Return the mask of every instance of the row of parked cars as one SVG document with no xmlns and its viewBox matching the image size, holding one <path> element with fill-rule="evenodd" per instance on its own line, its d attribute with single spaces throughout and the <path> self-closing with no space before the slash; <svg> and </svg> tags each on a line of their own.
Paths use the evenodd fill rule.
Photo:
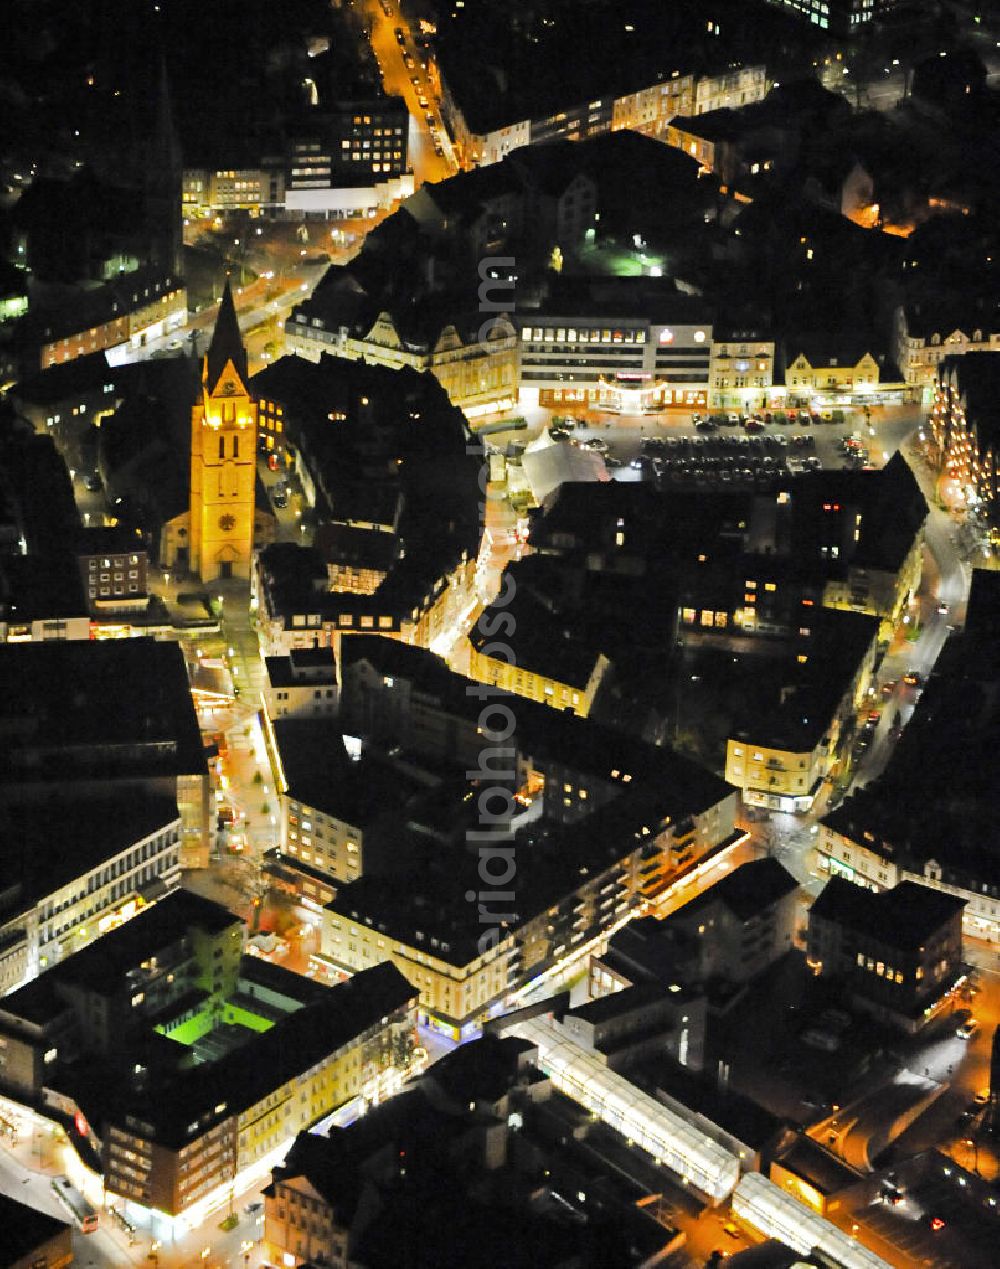
<svg viewBox="0 0 1000 1269">
<path fill-rule="evenodd" d="M 791 409 L 786 411 L 762 411 L 749 414 L 733 412 L 703 416 L 697 413 L 692 416 L 692 421 L 696 428 L 704 431 L 730 427 L 742 426 L 750 431 L 758 430 L 770 425 L 798 425 L 804 427 L 810 427 L 828 423 L 833 424 L 843 421 L 843 410 L 832 410 L 821 413 L 813 411 Z"/>
<path fill-rule="evenodd" d="M 687 437 L 681 436 L 643 438 L 640 449 L 645 453 L 669 457 L 679 455 L 702 454 L 712 456 L 766 454 L 778 455 L 790 449 L 807 451 L 816 449 L 814 438 L 805 434 L 786 435 L 773 433 L 762 436 Z"/>
</svg>

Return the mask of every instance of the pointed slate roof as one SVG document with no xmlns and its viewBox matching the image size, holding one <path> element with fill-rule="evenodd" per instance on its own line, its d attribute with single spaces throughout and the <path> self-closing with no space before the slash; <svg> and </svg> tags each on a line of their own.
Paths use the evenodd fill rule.
<svg viewBox="0 0 1000 1269">
<path fill-rule="evenodd" d="M 240 332 L 229 279 L 227 278 L 212 339 L 205 358 L 204 380 L 210 392 L 214 390 L 228 361 L 232 362 L 245 385 L 248 380 L 248 369 L 247 356 Z"/>
</svg>

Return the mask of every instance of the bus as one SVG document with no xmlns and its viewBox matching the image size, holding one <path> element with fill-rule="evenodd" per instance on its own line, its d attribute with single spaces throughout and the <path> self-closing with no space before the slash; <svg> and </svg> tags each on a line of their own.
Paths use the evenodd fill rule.
<svg viewBox="0 0 1000 1269">
<path fill-rule="evenodd" d="M 60 1175 L 52 1180 L 51 1185 L 57 1196 L 70 1213 L 83 1233 L 93 1233 L 98 1227 L 98 1214 L 78 1189 L 74 1187 L 66 1176 Z"/>
</svg>

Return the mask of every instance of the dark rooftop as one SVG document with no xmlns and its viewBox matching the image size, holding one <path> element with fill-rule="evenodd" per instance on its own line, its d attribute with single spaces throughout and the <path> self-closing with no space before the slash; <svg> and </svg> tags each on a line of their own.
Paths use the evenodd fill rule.
<svg viewBox="0 0 1000 1269">
<path fill-rule="evenodd" d="M 425 1078 L 450 1098 L 454 1104 L 464 1109 L 471 1102 L 497 1103 L 522 1079 L 525 1063 L 525 1054 L 535 1051 L 528 1041 L 512 1037 L 500 1038 L 485 1034 L 481 1039 L 453 1050 L 433 1066 Z"/>
<path fill-rule="evenodd" d="M 297 1076 L 415 999 L 418 992 L 390 962 L 384 962 L 324 991 L 316 1000 L 278 1020 L 270 1029 L 211 1064 L 201 1064 L 150 1087 L 148 1093 L 116 1090 L 94 1119 L 95 1123 L 110 1118 L 119 1123 L 130 1114 L 154 1125 L 158 1142 L 179 1146 L 195 1135 L 189 1127 L 223 1102 L 231 1115 L 255 1104 L 270 1091 Z"/>
<path fill-rule="evenodd" d="M 906 951 L 917 949 L 944 924 L 962 912 L 966 900 L 911 881 L 902 881 L 892 889 L 876 893 L 834 875 L 826 884 L 810 910 L 810 919 L 817 917 L 838 923 L 854 932 Z"/>
<path fill-rule="evenodd" d="M 62 364 L 57 364 L 35 375 L 18 381 L 13 394 L 19 400 L 31 405 L 40 406 L 51 405 L 78 398 L 81 392 L 103 391 L 105 386 L 113 381 L 113 376 L 104 351 L 81 356 Z"/>
<path fill-rule="evenodd" d="M 182 648 L 177 643 L 139 638 L 101 641 L 54 641 L 0 645 L 0 678 L 7 686 L 0 708 L 7 744 L 6 779 L 32 782 L 127 775 L 206 774 L 207 766 L 197 719 L 192 702 Z"/>
<path fill-rule="evenodd" d="M 248 381 L 248 370 L 247 357 L 239 327 L 230 282 L 227 277 L 212 338 L 205 359 L 205 381 L 209 392 L 213 391 L 227 363 L 231 362 L 245 385 Z"/>
<path fill-rule="evenodd" d="M 792 874 L 775 858 L 768 857 L 746 863 L 726 875 L 676 912 L 681 915 L 691 915 L 695 910 L 720 902 L 742 921 L 746 922 L 762 912 L 766 907 L 798 889 L 798 883 Z"/>
<path fill-rule="evenodd" d="M 7 802 L 0 810 L 0 861 L 5 887 L 17 885 L 16 908 L 28 912 L 35 903 L 124 850 L 180 818 L 176 800 L 165 795 L 139 794 L 132 788 L 115 797 L 113 785 L 103 790 L 101 797 L 74 796 L 71 784 L 52 797 L 23 803 Z M 8 907 L 3 918 L 9 920 L 13 912 Z"/>
<path fill-rule="evenodd" d="M 61 981 L 70 982 L 98 993 L 114 994 L 120 989 L 120 979 L 144 960 L 177 942 L 191 930 L 200 930 L 210 934 L 218 934 L 230 928 L 242 929 L 243 920 L 224 907 L 186 889 L 178 889 L 130 920 L 62 961 L 50 971 Z"/>
<path fill-rule="evenodd" d="M 728 1087 L 723 1087 L 679 1065 L 669 1056 L 643 1064 L 642 1079 L 695 1112 L 702 1115 L 755 1150 L 763 1150 L 776 1139 L 781 1127 L 781 1121 L 752 1099 Z"/>
<path fill-rule="evenodd" d="M 67 552 L 63 554 L 0 555 L 0 619 L 12 624 L 42 620 L 64 619 L 86 615 L 88 610 L 83 594 L 82 580 L 75 558 Z"/>
<path fill-rule="evenodd" d="M 374 750 L 366 748 L 357 762 L 348 755 L 338 719 L 324 718 L 280 718 L 273 723 L 276 742 L 287 785 L 287 796 L 364 832 L 369 829 L 375 820 L 388 813 L 401 811 L 406 802 L 424 783 L 407 776 L 398 764 Z"/>
<path fill-rule="evenodd" d="M 858 1184 L 859 1176 L 855 1171 L 807 1134 L 799 1133 L 790 1147 L 777 1156 L 776 1162 L 802 1178 L 822 1195 L 829 1197 Z"/>
<path fill-rule="evenodd" d="M 265 657 L 268 682 L 272 688 L 285 688 L 319 683 L 328 685 L 337 682 L 337 665 L 334 651 L 327 647 L 294 649 L 287 655 Z"/>
<path fill-rule="evenodd" d="M 0 1228 L 3 1232 L 4 1259 L 7 1265 L 31 1265 L 59 1263 L 39 1254 L 44 1244 L 72 1228 L 69 1222 L 51 1216 L 4 1194 L 0 1194 Z"/>
</svg>

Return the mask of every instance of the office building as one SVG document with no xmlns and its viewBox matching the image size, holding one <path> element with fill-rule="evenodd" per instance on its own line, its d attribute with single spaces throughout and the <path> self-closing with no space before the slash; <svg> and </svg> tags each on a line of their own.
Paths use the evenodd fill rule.
<svg viewBox="0 0 1000 1269">
<path fill-rule="evenodd" d="M 74 550 L 90 613 L 96 617 L 118 616 L 145 612 L 149 601 L 147 586 L 148 554 L 144 541 L 138 535 L 122 529 L 110 528 L 82 529 L 75 540 Z"/>
<path fill-rule="evenodd" d="M 126 921 L 180 885 L 182 820 L 175 797 L 126 789 L 115 791 L 113 783 L 105 796 L 77 795 L 71 789 L 49 794 L 44 800 L 8 802 L 0 811 L 0 830 L 6 875 L 4 912 L 0 920 L 0 992 L 10 992 Z"/>
<path fill-rule="evenodd" d="M 374 1103 L 395 1089 L 408 1068 L 414 1045 L 413 990 L 391 966 L 383 966 L 332 989 L 243 954 L 245 930 L 239 917 L 187 891 L 177 891 L 162 903 L 2 1001 L 0 1024 L 7 1059 L 0 1078 L 10 1095 L 39 1106 L 66 1126 L 71 1144 L 87 1167 L 101 1170 L 106 1194 L 115 1196 L 128 1219 L 151 1237 L 162 1238 L 200 1221 L 229 1188 L 263 1175 L 299 1133 L 343 1102 L 359 1096 Z"/>
<path fill-rule="evenodd" d="M 205 867 L 208 861 L 210 788 L 207 763 L 180 644 L 136 638 L 100 641 L 51 641 L 0 646 L 0 676 L 7 686 L 0 708 L 5 737 L 0 803 L 36 807 L 41 815 L 48 803 L 169 798 L 175 810 L 158 823 L 166 826 L 179 810 L 181 818 L 180 867 Z"/>
<path fill-rule="evenodd" d="M 265 657 L 265 683 L 261 694 L 266 719 L 272 724 L 283 718 L 303 718 L 333 715 L 337 713 L 339 696 L 337 666 L 333 652 L 328 648 L 291 649 L 285 656 Z"/>
<path fill-rule="evenodd" d="M 832 35 L 843 37 L 859 35 L 865 26 L 900 4 L 903 0 L 766 0 L 772 5 L 808 24 Z"/>
<path fill-rule="evenodd" d="M 549 407 L 578 402 L 617 412 L 633 414 L 673 407 L 696 410 L 707 405 L 712 347 L 712 325 L 707 311 L 698 300 L 670 293 L 668 285 L 660 298 L 646 286 L 593 288 L 593 294 L 552 294 L 543 310 L 519 307 L 520 345 L 520 401 Z"/>
<path fill-rule="evenodd" d="M 907 880 L 890 889 L 876 893 L 834 875 L 810 908 L 807 941 L 807 959 L 815 974 L 843 982 L 855 1005 L 888 1025 L 912 1034 L 956 1005 L 957 987 L 964 974 L 962 959 L 962 912 L 965 900 Z"/>
</svg>

